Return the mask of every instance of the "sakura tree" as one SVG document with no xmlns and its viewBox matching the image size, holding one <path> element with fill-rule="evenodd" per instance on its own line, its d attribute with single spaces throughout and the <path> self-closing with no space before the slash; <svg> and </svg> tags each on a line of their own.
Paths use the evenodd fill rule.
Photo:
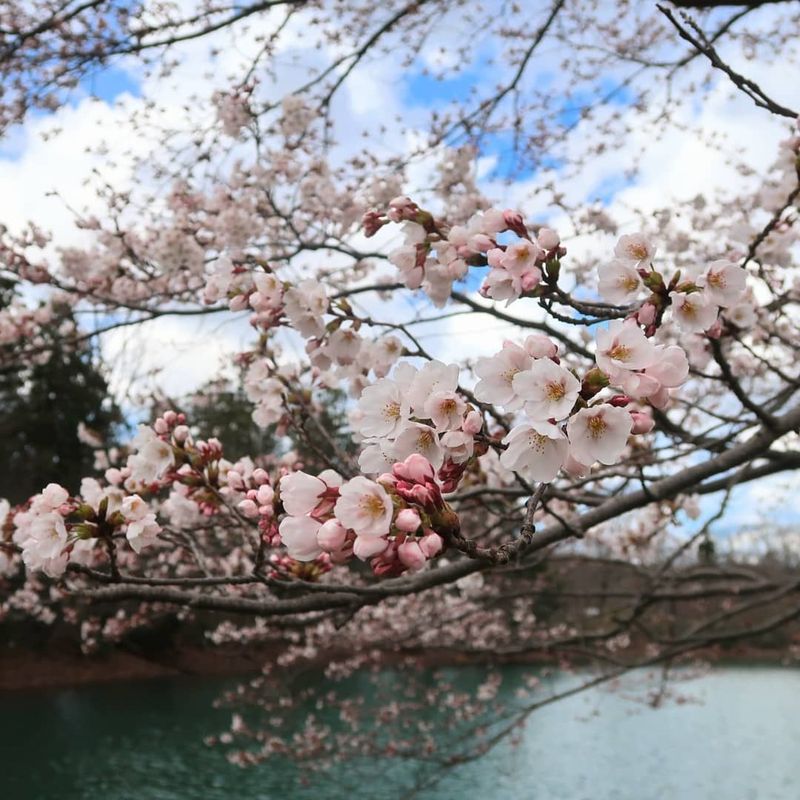
<svg viewBox="0 0 800 800">
<path fill-rule="evenodd" d="M 766 573 L 711 557 L 714 527 L 735 511 L 738 488 L 799 467 L 797 227 L 800 167 L 797 81 L 771 86 L 747 76 L 794 72 L 793 3 L 676 4 L 569 2 L 540 3 L 531 15 L 515 4 L 416 0 L 391 7 L 361 2 L 172 3 L 58 2 L 10 3 L 0 14 L 0 56 L 7 74 L 0 119 L 12 131 L 36 110 L 64 108 L 90 72 L 115 64 L 141 70 L 151 97 L 119 106 L 144 148 L 126 155 L 134 182 L 118 186 L 99 168 L 91 181 L 103 210 L 73 212 L 82 241 L 65 245 L 46 233 L 47 219 L 1 234 L 2 268 L 18 287 L 17 299 L 0 313 L 3 364 L 24 363 L 49 351 L 54 308 L 68 304 L 86 325 L 59 332 L 59 346 L 145 326 L 160 318 L 214 317 L 249 324 L 248 349 L 228 352 L 223 369 L 240 369 L 255 423 L 275 433 L 276 451 L 231 457 L 175 404 L 163 404 L 122 450 L 96 440 L 97 475 L 85 476 L 77 495 L 52 482 L 21 506 L 5 505 L 0 566 L 7 589 L 0 614 L 74 621 L 89 648 L 163 615 L 218 614 L 208 633 L 214 642 L 279 640 L 284 650 L 270 677 L 322 658 L 331 683 L 358 668 L 435 649 L 486 659 L 542 655 L 601 667 L 589 686 L 637 666 L 679 662 L 702 650 L 789 627 L 800 616 L 796 577 L 781 569 Z M 681 203 L 626 205 L 587 196 L 581 184 L 608 158 L 619 179 L 634 185 L 651 147 L 700 136 L 709 152 L 723 152 L 738 182 L 709 185 Z M 780 137 L 758 170 L 693 115 L 692 103 L 743 104 Z M 424 79 L 445 84 L 466 73 L 468 85 L 453 101 L 436 96 L 430 111 L 387 109 L 371 95 L 361 138 L 344 102 L 418 70 Z M 375 741 L 354 723 L 349 751 L 310 723 L 295 755 L 320 763 L 342 754 L 375 752 Z M 256 741 L 231 755 L 244 764 L 290 749 L 288 739 L 235 718 L 233 736 Z M 175 110 L 170 80 L 190 80 L 198 48 L 208 48 L 218 69 Z M 352 448 L 324 420 L 330 389 L 347 392 Z M 497 690 L 492 678 L 461 704 L 461 722 L 479 727 Z M 421 728 L 381 752 L 415 752 L 430 745 Z M 560 612 L 538 620 L 532 603 L 545 593 L 557 596 Z M 579 585 L 589 563 L 619 584 Z M 503 736 L 543 702 L 536 697 L 516 711 Z M 498 739 L 487 737 L 444 761 L 483 752 Z M 263 693 L 250 701 L 272 710 Z M 131 418 L 144 416 L 128 399 Z"/>
</svg>

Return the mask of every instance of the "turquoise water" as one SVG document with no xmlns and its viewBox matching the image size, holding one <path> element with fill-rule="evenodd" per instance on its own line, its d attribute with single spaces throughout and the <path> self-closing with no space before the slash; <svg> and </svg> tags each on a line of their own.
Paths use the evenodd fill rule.
<svg viewBox="0 0 800 800">
<path fill-rule="evenodd" d="M 726 668 L 675 687 L 690 700 L 653 709 L 640 701 L 644 694 L 641 675 L 614 691 L 597 689 L 541 709 L 531 717 L 517 746 L 505 742 L 487 756 L 446 773 L 437 785 L 415 796 L 430 800 L 450 800 L 454 798 L 512 800 L 798 800 L 800 796 L 800 671 L 774 668 Z M 237 683 L 229 679 L 171 679 L 74 689 L 0 694 L 0 800 L 287 800 L 384 800 L 402 797 L 400 776 L 413 779 L 415 765 L 377 762 L 358 770 L 345 766 L 305 787 L 295 766 L 282 762 L 243 769 L 228 764 L 220 750 L 204 746 L 202 737 L 225 730 L 231 715 L 210 705 L 221 690 Z M 530 668 L 506 668 L 502 690 L 510 697 Z M 557 675 L 536 693 L 567 686 L 572 678 Z M 472 680 L 475 673 L 463 670 L 464 682 Z"/>
</svg>

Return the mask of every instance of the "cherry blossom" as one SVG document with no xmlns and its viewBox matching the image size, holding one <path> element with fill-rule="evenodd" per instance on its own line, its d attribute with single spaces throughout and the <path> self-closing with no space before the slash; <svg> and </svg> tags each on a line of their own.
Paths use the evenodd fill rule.
<svg viewBox="0 0 800 800">
<path fill-rule="evenodd" d="M 703 287 L 705 296 L 710 302 L 723 307 L 735 306 L 741 299 L 745 290 L 747 273 L 743 268 L 727 260 L 718 260 L 709 264 L 705 271 L 698 279 L 698 285 Z"/>
<path fill-rule="evenodd" d="M 633 320 L 620 321 L 616 320 L 609 324 L 608 328 L 599 330 L 597 334 L 597 353 L 596 357 L 598 366 L 608 373 L 612 374 L 619 370 L 634 370 L 643 369 L 653 364 L 656 358 L 655 347 Z"/>
<path fill-rule="evenodd" d="M 388 533 L 393 513 L 392 503 L 386 491 L 381 485 L 360 475 L 343 484 L 340 489 L 340 494 L 334 508 L 336 517 L 342 525 L 355 531 L 357 537 L 380 537 Z"/>
<path fill-rule="evenodd" d="M 369 386 L 365 387 L 359 400 L 358 406 L 361 414 L 356 424 L 356 430 L 366 437 L 395 437 L 403 427 L 410 415 L 410 406 L 407 394 L 396 381 L 384 378 Z"/>
<path fill-rule="evenodd" d="M 545 421 L 540 421 L 520 425 L 511 430 L 503 440 L 507 447 L 500 457 L 503 466 L 512 469 L 533 480 L 545 482 L 550 482 L 555 478 L 565 461 L 569 450 L 569 444 L 566 437 L 558 427 Z"/>
<path fill-rule="evenodd" d="M 324 514 L 335 501 L 338 496 L 338 489 L 342 484 L 342 477 L 332 470 L 325 470 L 318 476 L 313 476 L 301 471 L 296 471 L 284 476 L 280 480 L 280 495 L 283 506 L 288 514 L 299 517 L 312 513 Z"/>
<path fill-rule="evenodd" d="M 551 419 L 563 419 L 569 414 L 578 396 L 580 383 L 572 373 L 548 359 L 537 359 L 529 369 L 518 373 L 513 378 L 512 385 L 516 394 L 525 401 L 524 407 L 527 415 L 534 421 L 545 421 Z"/>
<path fill-rule="evenodd" d="M 655 246 L 651 243 L 646 235 L 642 233 L 636 233 L 621 236 L 615 248 L 614 253 L 617 258 L 634 265 L 639 265 L 643 263 L 652 261 L 656 252 Z"/>
<path fill-rule="evenodd" d="M 567 424 L 567 433 L 569 440 L 570 453 L 574 459 L 582 464 L 589 465 L 597 461 L 603 464 L 614 464 L 625 448 L 633 423 L 630 413 L 624 409 L 606 404 L 598 406 L 582 409 L 570 418 Z"/>
<path fill-rule="evenodd" d="M 140 553 L 142 549 L 155 544 L 162 529 L 156 520 L 156 515 L 153 513 L 148 513 L 129 522 L 127 526 L 126 537 L 131 547 L 136 553 Z"/>
<path fill-rule="evenodd" d="M 319 520 L 306 516 L 286 516 L 280 523 L 279 528 L 281 539 L 291 557 L 300 561 L 312 561 L 322 553 L 323 549 L 318 542 L 317 535 L 321 528 Z"/>
<path fill-rule="evenodd" d="M 690 294 L 672 292 L 670 296 L 674 317 L 683 330 L 690 333 L 700 333 L 710 328 L 716 320 L 718 311 L 717 306 L 709 300 L 708 296 L 703 292 L 694 292 Z"/>
<path fill-rule="evenodd" d="M 432 421 L 437 430 L 453 430 L 461 426 L 466 408 L 466 403 L 455 391 L 433 391 L 423 405 L 424 416 Z"/>
<path fill-rule="evenodd" d="M 392 450 L 395 460 L 402 460 L 412 454 L 419 454 L 423 456 L 437 468 L 442 465 L 444 457 L 440 441 L 435 429 L 427 425 L 412 422 L 403 428 L 395 440 Z"/>
<path fill-rule="evenodd" d="M 475 388 L 475 396 L 483 402 L 499 404 L 511 412 L 523 406 L 523 400 L 515 391 L 513 382 L 516 375 L 530 368 L 534 360 L 525 348 L 506 340 L 501 351 L 491 358 L 480 358 L 474 368 L 475 373 L 480 379 Z"/>
<path fill-rule="evenodd" d="M 630 303 L 636 300 L 643 287 L 641 278 L 636 268 L 629 260 L 618 258 L 598 267 L 598 273 L 599 279 L 598 284 L 599 292 L 608 302 L 622 305 Z"/>
<path fill-rule="evenodd" d="M 313 280 L 303 280 L 295 287 L 288 289 L 285 294 L 284 303 L 285 312 L 291 323 L 302 335 L 307 337 L 320 336 L 324 332 L 323 317 L 328 308 L 328 302 L 324 286 Z"/>
<path fill-rule="evenodd" d="M 127 464 L 132 480 L 136 482 L 151 483 L 159 479 L 167 469 L 174 464 L 174 454 L 171 445 L 156 435 L 152 428 L 142 425 L 131 445 L 137 451 L 129 457 Z"/>
</svg>

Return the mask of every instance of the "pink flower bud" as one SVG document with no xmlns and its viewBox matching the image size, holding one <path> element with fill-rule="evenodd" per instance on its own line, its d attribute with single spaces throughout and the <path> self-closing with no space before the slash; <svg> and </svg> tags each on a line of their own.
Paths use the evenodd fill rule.
<svg viewBox="0 0 800 800">
<path fill-rule="evenodd" d="M 537 236 L 538 243 L 544 250 L 549 251 L 553 250 L 558 247 L 560 240 L 558 233 L 552 229 L 545 227 L 539 229 Z"/>
<path fill-rule="evenodd" d="M 250 518 L 256 518 L 259 514 L 258 507 L 255 501 L 251 499 L 246 499 L 239 502 L 237 507 L 243 515 Z"/>
<path fill-rule="evenodd" d="M 259 505 L 263 506 L 272 504 L 274 497 L 274 490 L 269 484 L 263 484 L 258 489 L 256 495 L 256 500 Z"/>
<path fill-rule="evenodd" d="M 713 339 L 719 339 L 722 333 L 722 318 L 718 316 L 714 323 L 705 331 L 708 336 Z"/>
<path fill-rule="evenodd" d="M 470 238 L 469 243 L 472 248 L 477 251 L 486 253 L 491 249 L 496 247 L 496 242 L 489 236 L 485 234 L 477 234 Z"/>
<path fill-rule="evenodd" d="M 388 546 L 388 541 L 382 537 L 368 536 L 357 536 L 353 546 L 353 551 L 356 557 L 362 560 L 367 560 L 384 552 Z"/>
<path fill-rule="evenodd" d="M 229 307 L 231 311 L 242 311 L 246 309 L 248 304 L 248 298 L 245 294 L 240 294 L 235 296 L 229 300 Z"/>
<path fill-rule="evenodd" d="M 413 219 L 417 210 L 417 206 L 411 199 L 406 196 L 399 196 L 390 201 L 387 215 L 392 221 L 397 222 Z"/>
<path fill-rule="evenodd" d="M 169 429 L 167 422 L 163 418 L 159 418 L 155 420 L 153 427 L 157 434 L 162 435 L 167 433 Z"/>
<path fill-rule="evenodd" d="M 656 306 L 648 302 L 643 304 L 636 314 L 636 319 L 640 325 L 648 326 L 654 323 L 656 315 Z"/>
<path fill-rule="evenodd" d="M 320 547 L 327 551 L 334 552 L 342 549 L 345 543 L 348 530 L 335 519 L 330 519 L 320 527 L 317 533 L 317 541 Z"/>
<path fill-rule="evenodd" d="M 425 565 L 427 558 L 418 543 L 413 540 L 409 540 L 398 546 L 398 555 L 400 562 L 412 571 L 418 571 Z"/>
<path fill-rule="evenodd" d="M 206 443 L 205 451 L 210 458 L 219 460 L 222 456 L 223 448 L 221 441 L 215 437 L 211 437 Z"/>
<path fill-rule="evenodd" d="M 521 213 L 511 210 L 505 210 L 503 213 L 503 218 L 507 227 L 519 236 L 527 238 L 528 234 Z"/>
<path fill-rule="evenodd" d="M 256 468 L 252 474 L 252 479 L 255 484 L 258 485 L 269 483 L 269 475 L 264 469 L 260 468 Z"/>
<path fill-rule="evenodd" d="M 499 269 L 503 269 L 503 261 L 505 254 L 505 250 L 501 248 L 493 248 L 487 252 L 487 262 L 489 266 Z"/>
<path fill-rule="evenodd" d="M 190 434 L 189 428 L 185 425 L 178 425 L 173 432 L 173 436 L 176 442 L 180 445 L 184 444 L 188 438 Z"/>
<path fill-rule="evenodd" d="M 383 219 L 382 220 L 380 213 L 374 210 L 370 210 L 365 212 L 362 218 L 362 227 L 367 238 L 371 237 L 388 221 Z"/>
<path fill-rule="evenodd" d="M 409 498 L 416 504 L 424 508 L 430 508 L 436 505 L 436 501 L 440 498 L 438 487 L 433 487 L 420 484 L 415 484 L 408 494 Z"/>
<path fill-rule="evenodd" d="M 237 471 L 233 470 L 229 470 L 227 474 L 227 482 L 229 487 L 237 491 L 241 491 L 246 487 L 242 475 Z"/>
<path fill-rule="evenodd" d="M 427 558 L 432 558 L 439 554 L 442 551 L 444 544 L 442 537 L 438 534 L 432 531 L 431 531 L 419 540 L 419 544 L 422 551 Z"/>
<path fill-rule="evenodd" d="M 420 528 L 421 520 L 419 515 L 416 510 L 409 508 L 405 508 L 399 512 L 395 520 L 395 524 L 398 529 L 407 533 L 412 533 Z"/>
<path fill-rule="evenodd" d="M 541 281 L 541 272 L 538 267 L 533 267 L 523 272 L 521 280 L 521 287 L 524 292 L 530 291 L 537 287 Z"/>
<path fill-rule="evenodd" d="M 474 436 L 481 431 L 483 424 L 483 420 L 481 414 L 476 409 L 468 413 L 465 417 L 461 427 L 464 432 Z"/>
<path fill-rule="evenodd" d="M 524 347 L 527 353 L 533 358 L 552 358 L 556 357 L 558 350 L 558 346 L 548 337 L 542 334 L 532 334 L 527 336 L 524 343 Z"/>
<path fill-rule="evenodd" d="M 418 483 L 423 483 L 427 481 L 433 481 L 435 475 L 433 467 L 427 458 L 417 453 L 413 453 L 406 458 L 403 462 L 398 462 L 393 466 L 392 471 L 396 477 Z"/>
<path fill-rule="evenodd" d="M 654 421 L 649 413 L 637 411 L 630 411 L 633 422 L 631 433 L 635 435 L 648 433 L 654 428 Z"/>
<path fill-rule="evenodd" d="M 172 410 L 169 410 L 163 414 L 163 418 L 166 423 L 170 426 L 175 425 L 178 420 L 178 416 L 176 412 Z"/>
</svg>

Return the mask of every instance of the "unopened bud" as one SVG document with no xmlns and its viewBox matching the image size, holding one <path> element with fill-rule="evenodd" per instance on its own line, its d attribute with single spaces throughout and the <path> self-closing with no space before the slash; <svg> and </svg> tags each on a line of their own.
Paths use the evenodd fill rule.
<svg viewBox="0 0 800 800">
<path fill-rule="evenodd" d="M 395 520 L 396 527 L 401 531 L 408 533 L 412 533 L 418 530 L 421 524 L 420 516 L 416 510 L 409 508 L 405 508 L 399 512 Z"/>
<path fill-rule="evenodd" d="M 639 411 L 630 411 L 633 421 L 633 425 L 631 431 L 632 434 L 637 435 L 648 433 L 654 428 L 654 420 L 648 413 Z"/>
<path fill-rule="evenodd" d="M 552 229 L 545 227 L 539 229 L 537 236 L 538 242 L 539 244 L 544 250 L 549 251 L 556 249 L 560 243 L 560 238 L 557 232 Z"/>
</svg>

